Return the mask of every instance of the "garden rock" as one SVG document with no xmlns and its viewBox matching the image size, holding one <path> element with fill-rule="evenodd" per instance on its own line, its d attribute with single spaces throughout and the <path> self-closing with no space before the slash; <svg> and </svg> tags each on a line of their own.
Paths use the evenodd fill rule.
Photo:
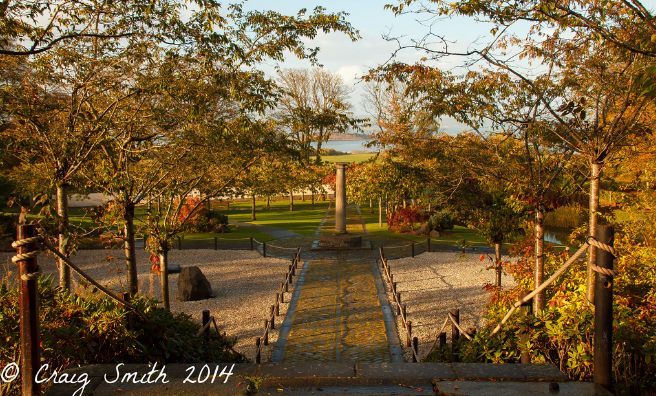
<svg viewBox="0 0 656 396">
<path fill-rule="evenodd" d="M 178 277 L 177 288 L 178 286 L 177 299 L 180 301 L 193 301 L 207 299 L 212 297 L 212 289 L 209 282 L 205 276 L 197 266 L 183 267 Z"/>
</svg>

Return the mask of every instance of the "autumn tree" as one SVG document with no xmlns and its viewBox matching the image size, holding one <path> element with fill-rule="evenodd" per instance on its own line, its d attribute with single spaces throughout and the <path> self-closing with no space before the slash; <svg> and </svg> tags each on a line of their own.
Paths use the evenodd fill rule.
<svg viewBox="0 0 656 396">
<path fill-rule="evenodd" d="M 289 134 L 297 146 L 302 161 L 309 163 L 311 154 L 315 154 L 315 163 L 321 162 L 321 148 L 323 143 L 329 140 L 332 133 L 343 132 L 358 125 L 362 120 L 355 118 L 351 111 L 349 101 L 349 92 L 339 75 L 331 73 L 320 68 L 310 69 L 291 69 L 279 71 L 278 83 L 280 87 L 279 100 L 277 108 L 277 115 L 280 122 L 286 126 Z"/>
</svg>

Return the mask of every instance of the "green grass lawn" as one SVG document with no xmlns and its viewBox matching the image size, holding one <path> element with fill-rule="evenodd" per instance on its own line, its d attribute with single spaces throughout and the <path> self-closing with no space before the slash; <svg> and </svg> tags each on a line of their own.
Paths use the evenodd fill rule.
<svg viewBox="0 0 656 396">
<path fill-rule="evenodd" d="M 394 241 L 409 241 L 422 242 L 426 241 L 426 236 L 400 233 L 396 233 L 388 230 L 385 219 L 385 215 L 383 212 L 383 223 L 381 228 L 378 222 L 378 211 L 375 206 L 373 214 L 368 206 L 361 206 L 361 213 L 366 225 L 367 232 L 370 239 L 383 242 L 386 241 L 390 243 Z M 456 225 L 453 230 L 443 231 L 439 237 L 432 238 L 431 244 L 436 245 L 442 244 L 450 246 L 459 245 L 460 241 L 466 240 L 468 244 L 478 246 L 487 246 L 487 244 L 481 235 L 475 230 L 465 227 Z"/>
<path fill-rule="evenodd" d="M 250 224 L 256 226 L 268 226 L 288 230 L 304 236 L 310 236 L 314 234 L 328 207 L 329 202 L 316 201 L 313 207 L 308 196 L 304 202 L 296 197 L 294 203 L 294 211 L 289 211 L 289 200 L 271 200 L 269 209 L 266 208 L 266 202 L 263 200 L 256 200 L 256 221 L 251 221 L 251 204 L 250 200 L 239 201 L 231 203 L 230 210 L 221 210 L 220 213 L 227 215 L 230 224 L 241 223 Z"/>
</svg>

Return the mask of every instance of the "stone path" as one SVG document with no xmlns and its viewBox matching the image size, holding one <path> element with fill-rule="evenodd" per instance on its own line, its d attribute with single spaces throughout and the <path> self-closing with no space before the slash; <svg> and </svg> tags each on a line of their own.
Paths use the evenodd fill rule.
<svg viewBox="0 0 656 396">
<path fill-rule="evenodd" d="M 289 310 L 281 329 L 280 337 L 273 355 L 273 361 L 296 362 L 311 361 L 334 362 L 388 362 L 401 360 L 398 337 L 395 331 L 389 308 L 374 257 L 370 251 L 334 251 L 324 253 L 306 262 L 299 277 Z M 390 314 L 386 319 L 385 310 Z"/>
</svg>

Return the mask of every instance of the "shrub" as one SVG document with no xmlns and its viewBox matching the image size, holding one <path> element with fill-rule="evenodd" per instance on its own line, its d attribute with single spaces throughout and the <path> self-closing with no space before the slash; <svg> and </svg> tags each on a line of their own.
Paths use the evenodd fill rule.
<svg viewBox="0 0 656 396">
<path fill-rule="evenodd" d="M 454 222 L 451 213 L 445 210 L 441 210 L 436 212 L 431 215 L 428 221 L 428 226 L 430 231 L 436 231 L 451 230 L 454 226 Z"/>
<path fill-rule="evenodd" d="M 409 207 L 405 208 L 399 208 L 389 214 L 387 219 L 388 229 L 393 231 L 404 232 L 409 232 L 414 230 L 416 223 L 426 222 L 427 218 L 427 214 L 415 207 Z"/>
<path fill-rule="evenodd" d="M 132 301 L 144 315 L 145 320 L 135 316 L 131 328 L 126 327 L 128 311 L 109 299 L 96 296 L 81 297 L 69 294 L 54 286 L 50 277 L 40 278 L 38 283 L 40 310 L 40 331 L 42 358 L 52 367 L 68 368 L 77 365 L 111 363 L 138 363 L 159 362 L 163 363 L 228 362 L 244 361 L 243 357 L 232 350 L 235 341 L 216 334 L 207 341 L 195 335 L 201 326 L 185 314 L 175 314 L 155 306 L 154 301 L 139 297 Z M 17 353 L 20 341 L 19 326 L 18 288 L 8 288 L 4 282 L 0 288 L 0 340 L 0 367 L 18 359 Z M 14 381 L 16 388 L 21 381 Z"/>
<path fill-rule="evenodd" d="M 219 233 L 228 232 L 228 216 L 223 214 L 214 212 L 208 213 L 207 230 L 209 232 L 215 232 Z"/>
<path fill-rule="evenodd" d="M 593 368 L 593 355 L 594 313 L 586 298 L 586 265 L 582 262 L 575 265 L 546 290 L 546 307 L 540 316 L 531 316 L 515 313 L 498 334 L 492 336 L 491 332 L 512 304 L 533 288 L 533 237 L 529 236 L 514 246 L 511 253 L 516 259 L 504 264 L 505 271 L 516 279 L 516 287 L 505 290 L 487 286 L 491 293 L 491 299 L 486 312 L 487 324 L 478 331 L 472 342 L 461 344 L 462 360 L 466 362 L 518 362 L 522 344 L 519 334 L 528 332 L 532 363 L 552 363 L 571 379 L 587 381 L 592 380 Z M 652 264 L 656 258 L 656 249 L 639 245 L 619 233 L 616 237 L 615 247 L 619 254 L 616 263 L 617 275 L 614 282 L 613 365 L 617 394 L 639 394 L 656 389 L 656 269 Z M 567 254 L 554 252 L 552 246 L 547 244 L 545 256 L 545 271 L 547 276 L 561 266 L 567 258 Z M 429 360 L 438 361 L 446 358 L 444 351 L 434 350 L 429 356 Z"/>
</svg>

